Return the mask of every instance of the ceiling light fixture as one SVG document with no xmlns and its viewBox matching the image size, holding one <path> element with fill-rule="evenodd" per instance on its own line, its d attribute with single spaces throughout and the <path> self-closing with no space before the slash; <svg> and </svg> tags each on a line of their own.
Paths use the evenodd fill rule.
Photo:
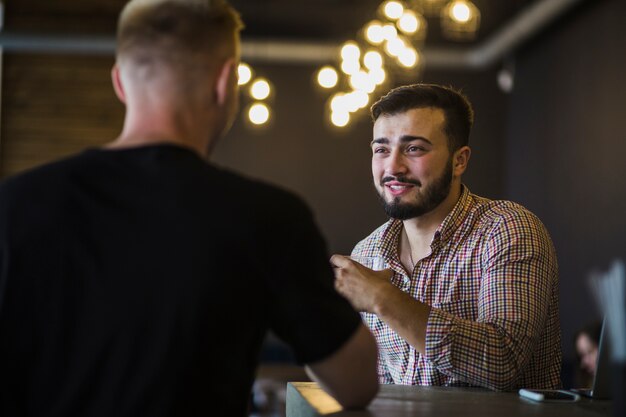
<svg viewBox="0 0 626 417">
<path fill-rule="evenodd" d="M 469 0 L 454 0 L 447 4 L 441 11 L 441 21 L 443 33 L 447 38 L 455 40 L 473 40 L 476 36 L 480 23 L 480 12 L 476 6 Z"/>
</svg>

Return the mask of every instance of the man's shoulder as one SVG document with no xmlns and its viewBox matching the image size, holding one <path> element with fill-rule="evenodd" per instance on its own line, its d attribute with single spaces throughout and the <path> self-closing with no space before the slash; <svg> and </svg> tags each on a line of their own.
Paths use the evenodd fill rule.
<svg viewBox="0 0 626 417">
<path fill-rule="evenodd" d="M 496 225 L 503 223 L 518 222 L 537 222 L 541 223 L 538 217 L 528 209 L 522 205 L 513 201 L 507 200 L 492 200 L 472 194 L 473 203 L 469 215 L 474 217 L 482 223 Z"/>
<path fill-rule="evenodd" d="M 52 190 L 52 188 L 63 183 L 63 178 L 71 174 L 78 165 L 82 164 L 85 157 L 82 153 L 70 156 L 32 168 L 20 173 L 15 174 L 4 179 L 0 184 L 0 195 L 7 198 L 10 196 L 18 196 L 23 193 L 30 193 L 39 190 Z"/>
<path fill-rule="evenodd" d="M 527 241 L 535 241 L 539 240 L 547 242 L 551 242 L 551 238 L 547 229 L 538 216 L 522 205 L 513 201 L 505 200 L 491 200 L 473 195 L 474 203 L 468 215 L 469 223 L 473 225 L 472 230 L 483 236 L 498 240 L 524 236 Z"/>
</svg>

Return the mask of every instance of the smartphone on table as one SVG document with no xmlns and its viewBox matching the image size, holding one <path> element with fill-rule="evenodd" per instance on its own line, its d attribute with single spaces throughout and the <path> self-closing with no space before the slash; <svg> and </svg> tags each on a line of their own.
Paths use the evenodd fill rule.
<svg viewBox="0 0 626 417">
<path fill-rule="evenodd" d="M 520 397 L 539 402 L 574 402 L 580 400 L 580 396 L 575 393 L 563 390 L 550 390 L 528 389 L 520 389 L 519 392 Z"/>
</svg>

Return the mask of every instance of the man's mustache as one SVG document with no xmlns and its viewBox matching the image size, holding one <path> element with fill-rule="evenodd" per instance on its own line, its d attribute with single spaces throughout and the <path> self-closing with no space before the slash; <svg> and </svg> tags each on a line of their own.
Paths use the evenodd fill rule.
<svg viewBox="0 0 626 417">
<path fill-rule="evenodd" d="M 388 177 L 384 177 L 380 182 L 381 187 L 382 186 L 386 183 L 391 181 L 395 181 L 410 184 L 412 184 L 416 186 L 421 187 L 422 183 L 418 180 L 412 179 L 410 179 L 404 176 L 392 177 L 394 176 L 386 176 Z"/>
</svg>

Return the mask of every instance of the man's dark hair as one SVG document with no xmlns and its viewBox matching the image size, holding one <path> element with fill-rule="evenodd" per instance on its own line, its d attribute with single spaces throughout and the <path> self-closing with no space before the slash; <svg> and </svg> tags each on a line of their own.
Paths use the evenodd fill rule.
<svg viewBox="0 0 626 417">
<path fill-rule="evenodd" d="M 448 146 L 451 153 L 468 144 L 470 131 L 473 124 L 474 114 L 472 107 L 468 99 L 461 93 L 455 89 L 434 84 L 413 84 L 392 89 L 389 93 L 379 99 L 371 108 L 372 120 L 376 121 L 381 115 L 393 115 L 417 108 L 436 108 L 442 110 L 445 118 L 444 125 L 444 132 L 448 139 Z"/>
</svg>

